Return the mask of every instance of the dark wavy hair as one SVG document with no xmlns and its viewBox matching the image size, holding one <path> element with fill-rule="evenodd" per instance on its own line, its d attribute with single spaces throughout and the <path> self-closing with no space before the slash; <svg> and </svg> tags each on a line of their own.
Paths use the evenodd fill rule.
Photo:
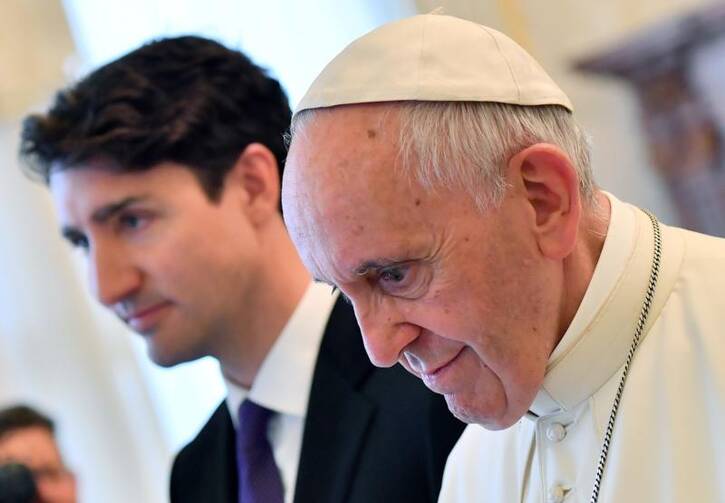
<svg viewBox="0 0 725 503">
<path fill-rule="evenodd" d="M 289 126 L 291 113 L 286 96 L 279 83 L 239 51 L 231 50 L 214 41 L 195 36 L 184 36 L 153 41 L 96 70 L 74 85 L 58 93 L 52 106 L 46 114 L 32 115 L 24 119 L 20 152 L 31 176 L 40 177 L 47 185 L 52 171 L 82 168 L 84 163 L 96 158 L 111 161 L 112 169 L 126 172 L 147 170 L 162 162 L 175 162 L 185 165 L 193 171 L 210 199 L 216 199 L 223 185 L 225 176 L 246 146 L 253 142 L 263 143 L 276 157 L 281 178 L 286 152 L 283 136 Z"/>
</svg>

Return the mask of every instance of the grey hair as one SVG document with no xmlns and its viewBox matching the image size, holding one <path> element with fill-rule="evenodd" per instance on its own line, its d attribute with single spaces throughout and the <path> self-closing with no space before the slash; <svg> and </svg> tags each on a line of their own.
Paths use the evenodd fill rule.
<svg viewBox="0 0 725 503">
<path fill-rule="evenodd" d="M 588 202 L 593 200 L 594 185 L 591 168 L 589 139 L 574 121 L 571 112 L 562 107 L 553 105 L 537 106 L 524 106 L 487 102 L 403 102 L 399 105 L 400 115 L 399 143 L 402 165 L 416 170 L 413 174 L 423 186 L 432 189 L 436 187 L 466 190 L 481 210 L 501 203 L 507 188 L 504 169 L 510 158 L 518 152 L 536 143 L 549 143 L 557 146 L 568 155 L 577 171 L 582 199 Z"/>
<path fill-rule="evenodd" d="M 574 120 L 571 112 L 558 105 L 525 106 L 488 102 L 442 102 L 407 101 L 390 104 L 399 111 L 399 153 L 403 169 L 411 170 L 410 174 L 429 190 L 438 188 L 466 190 L 480 210 L 499 205 L 507 190 L 504 169 L 510 158 L 518 152 L 536 143 L 550 143 L 560 148 L 570 158 L 578 174 L 580 192 L 585 203 L 595 205 L 594 184 L 591 168 L 589 139 Z M 305 127 L 321 109 L 302 111 L 293 118 L 289 140 L 295 135 L 302 134 Z"/>
</svg>

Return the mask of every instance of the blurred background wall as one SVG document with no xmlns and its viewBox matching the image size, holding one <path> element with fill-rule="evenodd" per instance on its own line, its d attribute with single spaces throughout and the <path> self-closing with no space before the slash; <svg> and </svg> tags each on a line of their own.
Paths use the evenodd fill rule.
<svg viewBox="0 0 725 503">
<path fill-rule="evenodd" d="M 573 99 L 579 121 L 593 137 L 595 177 L 600 185 L 621 198 L 652 210 L 665 222 L 678 224 L 679 218 L 665 179 L 655 169 L 642 123 L 642 110 L 636 90 L 625 80 L 574 70 L 575 63 L 605 52 L 638 33 L 713 5 L 703 0 L 583 0 L 369 0 L 309 0 L 305 2 L 274 0 L 127 0 L 123 2 L 88 0 L 4 0 L 0 4 L 0 405 L 25 400 L 51 413 L 59 422 L 62 445 L 80 480 L 82 502 L 153 502 L 166 501 L 168 470 L 174 452 L 192 437 L 224 394 L 216 363 L 207 360 L 164 370 L 149 364 L 140 341 L 90 299 L 85 288 L 83 262 L 61 242 L 46 189 L 23 178 L 17 158 L 19 123 L 24 114 L 45 108 L 56 89 L 151 38 L 170 34 L 199 33 L 243 50 L 282 80 L 294 105 L 321 67 L 351 39 L 387 21 L 442 6 L 446 12 L 480 22 L 508 33 L 535 56 Z"/>
</svg>

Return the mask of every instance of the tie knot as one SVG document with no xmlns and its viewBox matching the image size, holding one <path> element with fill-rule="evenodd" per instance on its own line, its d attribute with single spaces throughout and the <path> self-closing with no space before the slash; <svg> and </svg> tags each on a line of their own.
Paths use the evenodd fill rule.
<svg viewBox="0 0 725 503">
<path fill-rule="evenodd" d="M 253 448 L 256 446 L 267 444 L 267 429 L 268 421 L 274 412 L 247 399 L 243 401 L 239 409 L 239 440 L 243 448 Z"/>
</svg>

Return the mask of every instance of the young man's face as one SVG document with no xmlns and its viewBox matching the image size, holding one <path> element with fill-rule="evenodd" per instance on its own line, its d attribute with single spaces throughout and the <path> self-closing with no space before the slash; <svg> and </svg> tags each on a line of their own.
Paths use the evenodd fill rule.
<svg viewBox="0 0 725 503">
<path fill-rule="evenodd" d="M 32 472 L 36 483 L 40 500 L 45 503 L 76 503 L 76 486 L 74 476 L 65 466 L 52 433 L 47 429 L 40 426 L 31 426 L 8 432 L 0 438 L 0 464 L 11 462 L 23 464 Z"/>
<path fill-rule="evenodd" d="M 87 258 L 89 285 L 96 298 L 147 340 L 150 356 L 158 365 L 169 366 L 208 355 L 219 356 L 230 337 L 239 337 L 239 327 L 244 327 L 252 314 L 248 306 L 258 284 L 260 252 L 254 229 L 245 214 L 238 187 L 225 185 L 218 201 L 211 201 L 192 172 L 181 164 L 165 163 L 143 172 L 114 172 L 101 160 L 80 167 L 57 171 L 51 175 L 50 186 L 64 236 L 74 245 L 84 250 Z"/>
</svg>

